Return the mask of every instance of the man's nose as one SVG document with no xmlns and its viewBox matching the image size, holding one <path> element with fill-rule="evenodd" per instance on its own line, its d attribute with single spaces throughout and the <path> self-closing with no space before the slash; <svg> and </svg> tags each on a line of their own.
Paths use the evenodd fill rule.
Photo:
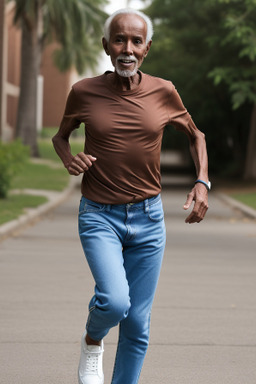
<svg viewBox="0 0 256 384">
<path fill-rule="evenodd" d="M 131 41 L 127 41 L 125 45 L 124 46 L 124 50 L 123 50 L 125 54 L 130 55 L 134 54 L 133 53 L 132 43 Z"/>
</svg>

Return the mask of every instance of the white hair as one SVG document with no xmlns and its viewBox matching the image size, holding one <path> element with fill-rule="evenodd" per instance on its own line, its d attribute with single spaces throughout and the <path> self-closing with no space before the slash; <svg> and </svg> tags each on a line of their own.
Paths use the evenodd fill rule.
<svg viewBox="0 0 256 384">
<path fill-rule="evenodd" d="M 108 17 L 104 25 L 104 37 L 108 43 L 110 36 L 110 32 L 111 24 L 113 20 L 117 15 L 122 14 L 134 14 L 140 16 L 146 23 L 147 27 L 146 44 L 152 39 L 153 33 L 153 25 L 151 19 L 141 11 L 135 10 L 131 8 L 125 8 L 118 10 Z"/>
</svg>

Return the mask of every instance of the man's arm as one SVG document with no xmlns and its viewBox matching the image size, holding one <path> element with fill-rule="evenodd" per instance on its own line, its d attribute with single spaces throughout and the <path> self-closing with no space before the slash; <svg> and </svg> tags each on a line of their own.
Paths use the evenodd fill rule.
<svg viewBox="0 0 256 384">
<path fill-rule="evenodd" d="M 61 122 L 59 130 L 52 140 L 55 150 L 66 168 L 71 175 L 78 175 L 85 172 L 91 167 L 93 162 L 96 161 L 96 158 L 90 155 L 83 152 L 78 153 L 76 156 L 72 156 L 69 140 L 71 134 L 73 130 L 79 127 L 80 123 L 79 113 L 75 110 L 79 110 L 79 100 L 76 96 L 74 90 L 72 89 L 69 94 L 67 101 L 63 118 Z"/>
<path fill-rule="evenodd" d="M 197 179 L 203 180 L 204 182 L 208 183 L 208 159 L 206 145 L 205 136 L 195 125 L 192 120 L 191 120 L 186 129 L 183 127 L 183 131 L 188 136 L 190 144 L 190 150 L 195 166 L 197 175 Z M 196 183 L 194 187 L 188 195 L 186 201 L 184 205 L 184 209 L 187 210 L 191 205 L 193 201 L 195 202 L 193 209 L 189 216 L 186 218 L 185 222 L 190 224 L 194 223 L 198 223 L 202 221 L 208 209 L 208 191 L 205 185 L 201 183 Z"/>
<path fill-rule="evenodd" d="M 64 165 L 70 174 L 77 176 L 82 173 L 86 171 L 91 167 L 93 162 L 96 161 L 96 158 L 83 152 L 78 153 L 75 157 L 72 155 L 70 146 L 69 142 L 69 138 L 62 134 L 61 127 L 57 134 L 52 138 L 53 145 L 58 155 L 61 159 Z"/>
<path fill-rule="evenodd" d="M 168 100 L 167 107 L 169 115 L 169 123 L 174 126 L 177 130 L 185 133 L 189 139 L 191 155 L 195 165 L 197 175 L 197 179 L 200 179 L 200 183 L 196 183 L 194 187 L 188 195 L 184 207 L 186 211 L 194 201 L 194 205 L 192 211 L 185 221 L 190 224 L 195 222 L 199 223 L 204 217 L 208 209 L 208 192 L 207 185 L 209 181 L 208 178 L 208 159 L 204 134 L 197 128 L 182 101 L 175 87 L 171 83 L 171 94 Z M 205 186 L 202 181 L 206 184 Z"/>
</svg>

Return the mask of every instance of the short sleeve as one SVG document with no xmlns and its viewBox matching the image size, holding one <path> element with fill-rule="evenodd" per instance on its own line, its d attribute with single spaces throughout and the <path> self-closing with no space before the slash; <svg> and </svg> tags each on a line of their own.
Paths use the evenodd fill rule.
<svg viewBox="0 0 256 384">
<path fill-rule="evenodd" d="M 192 119 L 190 115 L 184 105 L 174 85 L 172 85 L 172 91 L 169 97 L 167 105 L 167 110 L 169 121 L 170 124 L 174 126 L 177 130 L 186 130 L 188 125 Z"/>
<path fill-rule="evenodd" d="M 61 131 L 63 132 L 70 133 L 75 129 L 79 127 L 81 123 L 80 114 L 80 104 L 75 92 L 75 91 L 72 86 L 72 88 L 67 99 L 64 113 L 60 126 Z"/>
</svg>

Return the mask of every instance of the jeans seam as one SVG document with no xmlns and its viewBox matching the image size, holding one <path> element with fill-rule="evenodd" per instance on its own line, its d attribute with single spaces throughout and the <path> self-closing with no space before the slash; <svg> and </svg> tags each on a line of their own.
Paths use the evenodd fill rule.
<svg viewBox="0 0 256 384">
<path fill-rule="evenodd" d="M 119 325 L 119 334 L 117 348 L 115 360 L 113 371 L 112 377 L 111 384 L 113 384 L 114 377 L 115 375 L 117 362 L 118 354 L 120 347 L 121 330 L 121 322 Z"/>
<path fill-rule="evenodd" d="M 95 305 L 93 306 L 89 309 L 89 313 L 86 326 L 87 332 L 90 325 L 91 319 L 91 314 L 96 307 Z"/>
<path fill-rule="evenodd" d="M 148 218 L 153 222 L 158 223 L 156 222 L 160 222 L 164 220 L 164 213 L 162 209 L 161 211 L 161 217 L 157 219 L 155 219 L 151 216 L 150 211 L 150 210 L 146 213 L 148 214 Z"/>
</svg>

